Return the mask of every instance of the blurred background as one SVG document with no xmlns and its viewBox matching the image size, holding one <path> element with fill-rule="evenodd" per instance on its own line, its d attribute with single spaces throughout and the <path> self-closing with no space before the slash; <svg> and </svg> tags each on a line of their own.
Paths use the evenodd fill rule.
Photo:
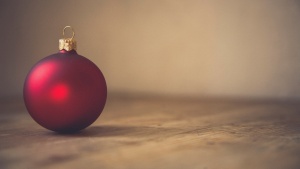
<svg viewBox="0 0 300 169">
<path fill-rule="evenodd" d="M 0 98 L 9 98 L 22 97 L 23 82 L 30 68 L 39 60 L 51 54 L 58 52 L 58 39 L 62 37 L 62 29 L 67 25 L 71 25 L 75 30 L 78 48 L 77 52 L 95 62 L 105 75 L 110 93 L 146 94 L 179 96 L 212 97 L 264 98 L 287 99 L 300 99 L 300 0 L 183 0 L 179 1 L 171 0 L 84 0 L 54 0 L 50 1 L 30 0 L 25 1 L 15 0 L 0 0 L 0 52 Z"/>
</svg>

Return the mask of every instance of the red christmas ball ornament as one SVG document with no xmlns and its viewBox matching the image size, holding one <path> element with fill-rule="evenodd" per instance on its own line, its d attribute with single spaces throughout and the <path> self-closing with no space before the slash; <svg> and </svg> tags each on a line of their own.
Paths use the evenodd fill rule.
<svg viewBox="0 0 300 169">
<path fill-rule="evenodd" d="M 72 132 L 81 130 L 92 124 L 100 115 L 105 105 L 107 96 L 107 90 L 105 78 L 99 68 L 90 60 L 76 53 L 76 42 L 74 39 L 74 32 L 72 28 L 73 34 L 72 38 L 59 39 L 59 52 L 44 58 L 34 65 L 27 76 L 24 85 L 23 94 L 26 107 L 32 118 L 40 125 L 50 130 L 58 132 Z M 66 28 L 71 28 L 70 26 L 66 26 L 63 31 L 63 36 Z"/>
</svg>

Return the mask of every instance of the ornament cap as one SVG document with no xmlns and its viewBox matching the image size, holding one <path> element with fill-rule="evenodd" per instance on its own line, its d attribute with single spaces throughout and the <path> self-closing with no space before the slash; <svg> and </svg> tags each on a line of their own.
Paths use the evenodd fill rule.
<svg viewBox="0 0 300 169">
<path fill-rule="evenodd" d="M 63 30 L 63 38 L 61 39 L 59 39 L 59 50 L 64 50 L 69 51 L 78 49 L 77 48 L 77 43 L 75 39 L 74 38 L 75 34 L 74 29 L 70 26 L 66 26 Z M 65 37 L 65 32 L 66 28 L 70 28 L 72 31 L 72 37 L 70 38 L 65 38 L 64 35 Z"/>
</svg>

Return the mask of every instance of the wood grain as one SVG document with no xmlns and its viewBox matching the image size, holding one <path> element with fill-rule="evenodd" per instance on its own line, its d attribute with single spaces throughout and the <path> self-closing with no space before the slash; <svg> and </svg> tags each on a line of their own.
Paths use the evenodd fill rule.
<svg viewBox="0 0 300 169">
<path fill-rule="evenodd" d="M 80 132 L 66 135 L 60 134 L 45 130 L 36 124 L 27 113 L 22 101 L 7 101 L 1 103 L 0 126 L 0 168 L 17 169 L 23 168 L 27 169 L 42 168 L 48 169 L 57 168 L 98 168 L 117 169 L 121 168 L 140 169 L 165 169 L 169 168 L 176 169 L 188 168 L 199 169 L 251 169 L 255 168 L 290 169 L 300 169 L 300 105 L 298 101 L 274 101 L 250 100 L 206 99 L 149 97 L 139 96 L 135 97 L 113 96 L 108 99 L 107 104 L 101 116 L 92 126 Z"/>
</svg>

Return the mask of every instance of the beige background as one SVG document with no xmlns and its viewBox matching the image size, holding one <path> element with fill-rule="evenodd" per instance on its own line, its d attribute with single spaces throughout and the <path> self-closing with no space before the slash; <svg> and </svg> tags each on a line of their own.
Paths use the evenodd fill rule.
<svg viewBox="0 0 300 169">
<path fill-rule="evenodd" d="M 216 96 L 274 98 L 286 99 L 291 98 L 300 98 L 300 1 L 294 0 L 199 0 L 165 1 L 153 0 L 85 1 L 76 0 L 52 1 L 29 0 L 25 1 L 0 1 L 0 60 L 0 97 L 22 97 L 22 86 L 26 75 L 32 65 L 42 58 L 58 51 L 58 40 L 61 36 L 61 32 L 64 26 L 69 25 L 74 27 L 78 44 L 78 53 L 87 57 L 98 65 L 103 72 L 107 80 L 109 92 L 158 94 L 167 95 Z"/>
</svg>

